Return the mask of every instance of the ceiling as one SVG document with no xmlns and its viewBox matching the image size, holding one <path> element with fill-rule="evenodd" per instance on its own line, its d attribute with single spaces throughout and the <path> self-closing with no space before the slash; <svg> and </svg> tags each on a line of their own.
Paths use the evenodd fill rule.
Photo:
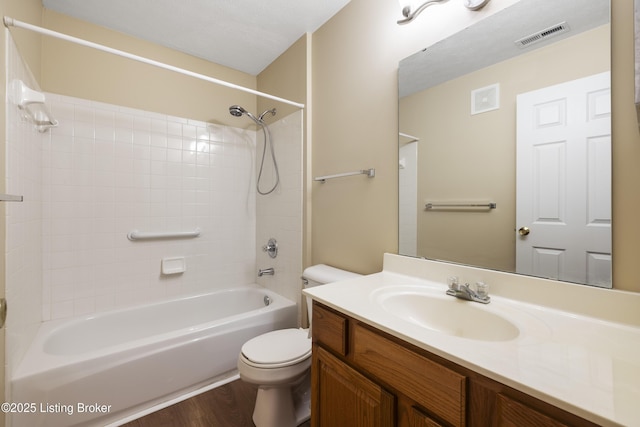
<svg viewBox="0 0 640 427">
<path fill-rule="evenodd" d="M 441 41 L 401 61 L 399 73 L 399 96 L 403 97 L 508 59 L 608 23 L 610 16 L 610 0 L 520 0 L 520 1 L 448 38 Z M 570 30 L 532 44 L 525 48 L 519 48 L 515 41 L 552 27 L 565 22 Z"/>
<path fill-rule="evenodd" d="M 187 2 L 180 0 L 42 0 L 45 8 L 208 60 L 256 76 L 304 34 L 315 31 L 347 4 L 350 0 L 193 0 Z"/>
</svg>

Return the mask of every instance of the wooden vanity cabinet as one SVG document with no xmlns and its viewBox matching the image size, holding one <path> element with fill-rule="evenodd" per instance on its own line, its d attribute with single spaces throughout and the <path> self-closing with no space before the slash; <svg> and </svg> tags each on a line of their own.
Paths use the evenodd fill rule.
<svg viewBox="0 0 640 427">
<path fill-rule="evenodd" d="M 379 385 L 344 363 L 320 346 L 314 346 L 313 351 L 313 366 L 316 389 L 315 400 L 313 406 L 317 415 L 314 425 L 329 427 L 345 426 L 358 427 L 394 427 L 394 396 Z"/>
<path fill-rule="evenodd" d="M 596 425 L 560 409 L 492 380 L 318 303 L 314 302 L 313 310 L 312 403 L 311 427 L 318 427 L 557 427 L 564 426 L 595 427 Z"/>
</svg>

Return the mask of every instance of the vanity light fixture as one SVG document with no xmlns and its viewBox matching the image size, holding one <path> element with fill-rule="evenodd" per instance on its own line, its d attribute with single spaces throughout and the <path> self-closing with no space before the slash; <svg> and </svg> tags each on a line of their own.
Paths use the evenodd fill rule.
<svg viewBox="0 0 640 427">
<path fill-rule="evenodd" d="M 440 3 L 447 0 L 428 0 L 420 4 L 421 0 L 399 0 L 400 5 L 402 10 L 402 14 L 405 18 L 397 21 L 397 24 L 401 25 L 406 24 L 410 22 L 425 9 L 433 4 Z"/>
<path fill-rule="evenodd" d="M 429 0 L 425 1 L 419 0 L 399 0 L 399 1 L 404 18 L 397 21 L 397 24 L 401 25 L 409 23 L 421 13 L 426 8 L 434 4 L 449 1 L 447 0 Z M 478 10 L 485 6 L 490 0 L 463 0 L 464 6 L 471 10 Z"/>
</svg>

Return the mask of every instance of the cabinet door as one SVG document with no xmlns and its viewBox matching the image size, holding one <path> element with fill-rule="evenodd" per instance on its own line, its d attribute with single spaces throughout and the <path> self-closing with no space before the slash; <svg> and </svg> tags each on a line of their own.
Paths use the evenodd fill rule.
<svg viewBox="0 0 640 427">
<path fill-rule="evenodd" d="M 567 427 L 566 425 L 558 421 L 504 395 L 498 394 L 497 427 Z"/>
<path fill-rule="evenodd" d="M 394 423 L 394 397 L 379 386 L 348 366 L 320 346 L 314 345 L 313 352 L 312 385 L 312 427 L 392 427 Z"/>
<path fill-rule="evenodd" d="M 410 414 L 410 427 L 443 427 L 441 424 L 435 421 L 427 415 L 418 409 L 412 406 Z"/>
</svg>

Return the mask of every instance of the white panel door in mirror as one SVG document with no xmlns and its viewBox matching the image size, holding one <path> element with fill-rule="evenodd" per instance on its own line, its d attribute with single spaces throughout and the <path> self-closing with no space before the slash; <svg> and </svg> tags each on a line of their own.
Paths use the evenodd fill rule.
<svg viewBox="0 0 640 427">
<path fill-rule="evenodd" d="M 530 233 L 516 237 L 516 271 L 521 273 L 611 288 L 611 155 L 609 73 L 607 72 L 519 95 L 517 101 L 517 202 L 516 215 L 517 227 L 529 227 Z"/>
</svg>

